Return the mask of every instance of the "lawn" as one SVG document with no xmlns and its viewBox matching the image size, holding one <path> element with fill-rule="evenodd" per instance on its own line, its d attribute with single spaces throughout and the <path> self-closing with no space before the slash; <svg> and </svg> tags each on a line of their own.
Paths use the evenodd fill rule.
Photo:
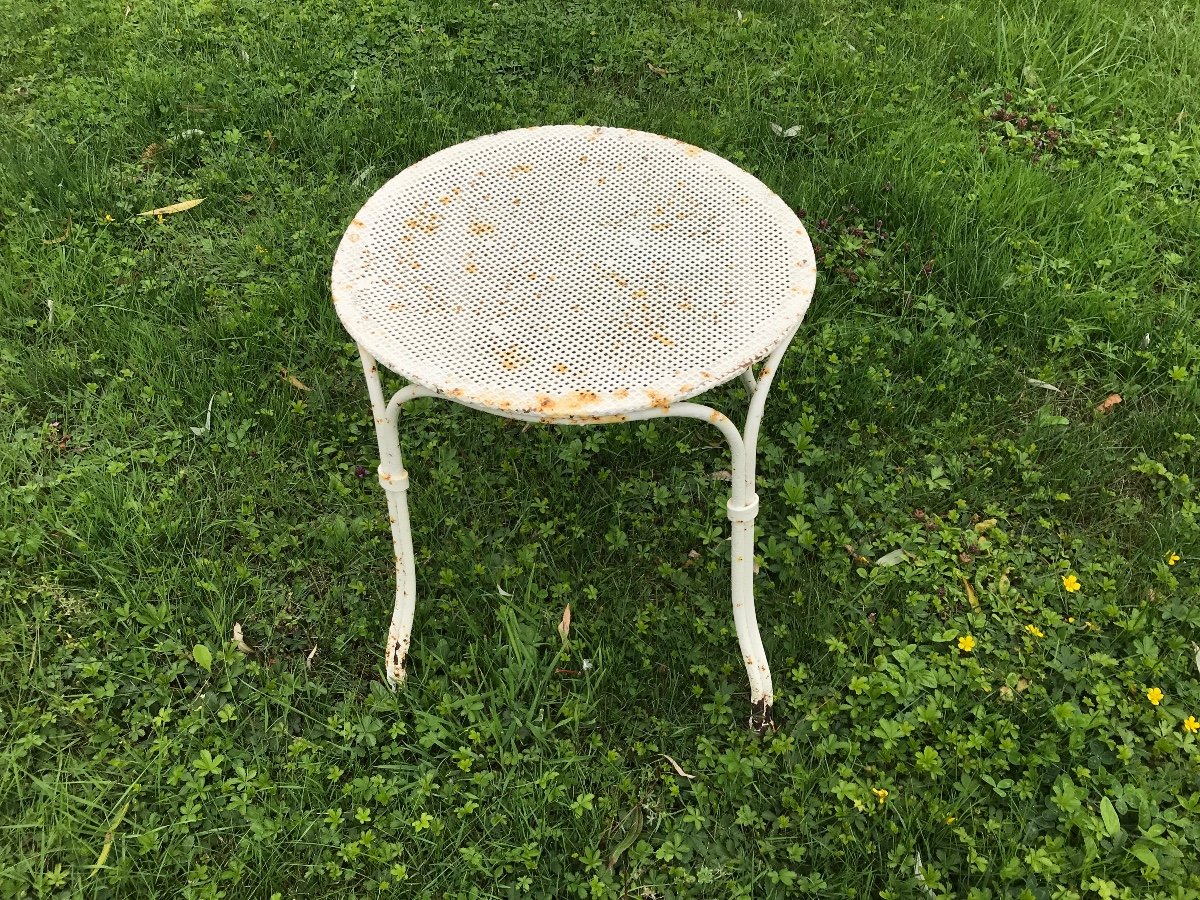
<svg viewBox="0 0 1200 900">
<path fill-rule="evenodd" d="M 1200 898 L 1200 153 L 1200 23 L 1193 2 L 837 0 L 376 0 L 0 3 L 0 897 L 517 897 Z M 390 176 L 440 147 L 510 127 L 578 121 L 665 133 L 721 154 L 761 178 L 804 218 L 818 253 L 818 292 L 773 388 L 760 445 L 757 598 L 776 686 L 776 732 L 748 731 L 748 691 L 729 609 L 726 453 L 703 423 L 663 421 L 584 429 L 529 426 L 422 400 L 402 420 L 420 590 L 408 685 L 395 695 L 384 687 L 382 649 L 392 598 L 392 551 L 362 370 L 329 300 L 331 256 L 353 213 Z M 718 408 L 738 410 L 745 396 L 735 383 L 709 396 Z M 138 213 L 201 197 L 202 205 L 159 217 Z M 573 614 L 568 647 L 556 630 L 567 603 Z"/>
</svg>

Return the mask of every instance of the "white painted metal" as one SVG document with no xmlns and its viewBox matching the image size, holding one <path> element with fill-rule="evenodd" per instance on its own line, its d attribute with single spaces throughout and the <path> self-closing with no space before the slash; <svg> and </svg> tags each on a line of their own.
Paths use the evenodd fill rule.
<svg viewBox="0 0 1200 900">
<path fill-rule="evenodd" d="M 510 418 L 567 424 L 591 424 L 674 416 L 707 420 L 721 430 L 731 449 L 732 590 L 735 622 L 751 690 L 753 728 L 771 725 L 772 682 L 758 628 L 752 591 L 756 445 L 767 394 L 780 360 L 807 308 L 816 278 L 813 250 L 801 222 L 764 184 L 720 157 L 668 138 L 636 131 L 576 126 L 549 126 L 488 136 L 443 150 L 404 171 L 373 195 L 350 225 L 333 262 L 333 297 L 344 326 L 358 342 L 378 433 L 381 484 L 387 493 L 397 567 L 397 592 L 387 651 L 387 680 L 394 686 L 403 680 L 415 602 L 415 571 L 397 424 L 402 405 L 418 396 L 436 396 Z M 744 432 L 720 412 L 685 400 L 740 375 L 751 397 Z M 413 382 L 385 403 L 377 366 L 381 363 Z M 752 366 L 767 357 L 756 379 Z"/>
</svg>

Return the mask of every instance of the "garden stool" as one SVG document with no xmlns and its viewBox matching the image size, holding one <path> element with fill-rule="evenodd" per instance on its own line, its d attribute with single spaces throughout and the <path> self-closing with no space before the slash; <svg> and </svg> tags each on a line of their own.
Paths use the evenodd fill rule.
<svg viewBox="0 0 1200 900">
<path fill-rule="evenodd" d="M 409 474 L 403 469 L 397 431 L 400 408 L 415 397 L 438 397 L 511 419 L 570 425 L 601 424 L 674 416 L 708 421 L 722 432 L 731 450 L 732 593 L 734 621 L 751 691 L 751 727 L 760 731 L 772 725 L 772 682 L 756 618 L 752 591 L 757 437 L 770 384 L 811 299 L 816 275 L 814 252 L 802 223 L 783 201 L 757 179 L 721 157 L 677 140 L 635 130 L 567 125 L 527 128 L 488 135 L 442 150 L 407 168 L 380 188 L 357 213 L 338 247 L 332 270 L 332 296 L 341 321 L 357 343 L 367 382 L 380 452 L 379 479 L 388 501 L 397 570 L 396 598 L 386 649 L 386 674 L 392 688 L 404 679 L 415 604 L 416 582 L 407 500 Z M 740 375 L 750 396 L 744 432 L 719 411 L 688 399 Z M 379 363 L 410 382 L 388 399 L 380 388 Z"/>
</svg>

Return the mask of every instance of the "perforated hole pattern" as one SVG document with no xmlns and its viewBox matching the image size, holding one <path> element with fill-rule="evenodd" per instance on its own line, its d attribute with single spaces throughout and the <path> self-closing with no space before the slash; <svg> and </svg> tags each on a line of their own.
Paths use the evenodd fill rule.
<svg viewBox="0 0 1200 900">
<path fill-rule="evenodd" d="M 335 306 L 348 332 L 388 369 L 444 395 L 497 412 L 553 419 L 619 416 L 685 399 L 734 377 L 789 336 L 806 311 L 816 281 L 813 249 L 799 219 L 770 189 L 736 165 L 692 145 L 640 131 L 580 126 L 545 126 L 490 135 L 448 148 L 404 170 L 369 198 L 348 229 L 335 256 L 332 284 Z"/>
</svg>

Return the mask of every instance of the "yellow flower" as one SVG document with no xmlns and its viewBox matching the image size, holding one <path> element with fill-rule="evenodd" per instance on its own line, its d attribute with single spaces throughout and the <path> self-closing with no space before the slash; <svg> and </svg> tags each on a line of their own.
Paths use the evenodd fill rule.
<svg viewBox="0 0 1200 900">
<path fill-rule="evenodd" d="M 947 824 L 953 824 L 956 820 L 955 816 L 951 815 L 951 816 L 946 817 L 945 822 Z"/>
<path fill-rule="evenodd" d="M 1070 593 L 1077 592 L 1081 589 L 1081 585 L 1077 578 L 1074 574 L 1062 577 L 1062 583 L 1065 590 Z"/>
<path fill-rule="evenodd" d="M 1044 632 L 1035 625 L 1030 624 L 1025 626 L 1025 630 L 1035 637 L 1040 638 L 1044 638 Z"/>
<path fill-rule="evenodd" d="M 959 637 L 957 643 L 960 650 L 964 652 L 970 652 L 976 647 L 976 641 L 972 635 L 969 634 L 964 636 Z"/>
<path fill-rule="evenodd" d="M 1161 703 L 1165 696 L 1162 690 L 1157 687 L 1153 687 L 1147 691 L 1147 698 L 1151 704 L 1156 706 Z"/>
<path fill-rule="evenodd" d="M 1200 730 L 1200 721 L 1197 720 L 1195 716 L 1189 716 L 1183 723 L 1183 729 L 1190 733 L 1195 733 Z"/>
<path fill-rule="evenodd" d="M 872 789 L 872 793 L 878 798 L 879 805 L 882 806 L 885 802 L 889 795 L 889 792 L 885 789 Z"/>
<path fill-rule="evenodd" d="M 111 214 L 107 214 L 104 216 L 104 220 L 106 223 L 110 223 L 114 221 L 113 216 L 112 218 Z"/>
<path fill-rule="evenodd" d="M 1181 557 L 1176 553 L 1172 552 L 1167 559 L 1167 563 L 1169 566 L 1173 566 L 1180 561 Z"/>
<path fill-rule="evenodd" d="M 1066 619 L 1069 624 L 1073 624 L 1075 622 L 1075 618 L 1074 616 L 1070 616 Z"/>
</svg>

